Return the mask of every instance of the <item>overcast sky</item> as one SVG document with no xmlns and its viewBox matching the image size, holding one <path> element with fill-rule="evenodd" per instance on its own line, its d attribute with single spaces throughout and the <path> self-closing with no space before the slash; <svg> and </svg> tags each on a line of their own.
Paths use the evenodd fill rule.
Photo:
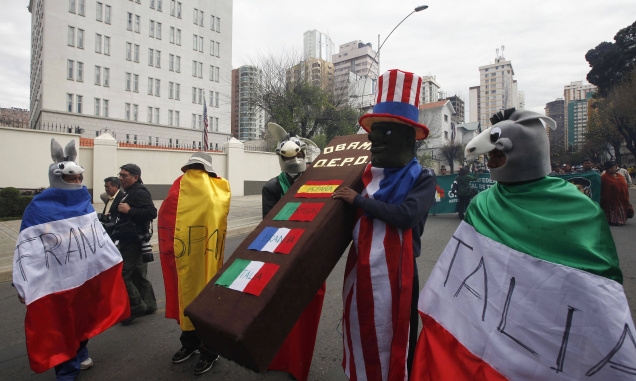
<svg viewBox="0 0 636 381">
<path fill-rule="evenodd" d="M 573 81 L 585 81 L 589 66 L 584 57 L 586 52 L 604 41 L 611 41 L 618 31 L 636 21 L 636 0 L 533 0 L 420 0 L 416 2 L 404 0 L 323 0 L 319 1 L 289 0 L 233 0 L 233 67 L 256 62 L 261 55 L 279 55 L 302 51 L 303 32 L 314 29 L 329 35 L 336 46 L 355 40 L 371 43 L 377 50 L 379 34 L 381 42 L 398 23 L 418 5 L 429 5 L 428 9 L 410 16 L 388 39 L 381 50 L 381 71 L 397 68 L 423 75 L 433 75 L 447 95 L 459 94 L 468 104 L 468 88 L 479 84 L 479 66 L 494 63 L 497 47 L 505 46 L 504 57 L 512 62 L 519 90 L 525 93 L 526 108 L 542 113 L 546 103 L 563 96 L 563 86 Z M 30 28 L 30 15 L 26 9 L 27 0 L 4 1 L 0 33 L 0 107 L 29 107 Z"/>
</svg>

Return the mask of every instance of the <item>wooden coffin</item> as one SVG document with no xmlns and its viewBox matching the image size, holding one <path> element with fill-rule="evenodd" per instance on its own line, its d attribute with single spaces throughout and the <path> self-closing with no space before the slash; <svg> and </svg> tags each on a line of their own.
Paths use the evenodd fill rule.
<svg viewBox="0 0 636 381">
<path fill-rule="evenodd" d="M 362 190 L 362 174 L 371 157 L 367 134 L 335 137 L 258 226 L 238 247 L 219 272 L 185 310 L 185 315 L 189 317 L 206 346 L 212 351 L 254 371 L 261 372 L 266 370 L 298 318 L 331 272 L 350 242 L 354 216 L 354 208 L 341 200 L 335 200 L 328 196 L 321 198 L 299 198 L 297 193 L 302 186 L 315 181 L 331 182 L 339 181 L 359 192 Z M 280 266 L 258 296 L 214 284 L 237 258 L 276 264 Z M 275 253 L 247 249 L 266 227 L 305 229 L 288 254 Z M 313 220 L 309 222 L 272 220 L 288 202 L 324 203 L 322 207 Z"/>
</svg>

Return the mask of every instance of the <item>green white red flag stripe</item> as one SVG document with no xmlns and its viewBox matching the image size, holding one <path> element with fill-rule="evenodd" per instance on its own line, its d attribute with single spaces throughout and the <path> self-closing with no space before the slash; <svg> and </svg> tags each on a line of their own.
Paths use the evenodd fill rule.
<svg viewBox="0 0 636 381">
<path fill-rule="evenodd" d="M 288 202 L 277 214 L 273 219 L 274 220 L 310 222 L 315 218 L 320 211 L 324 205 L 324 203 L 310 203 L 292 202 Z"/>
<path fill-rule="evenodd" d="M 279 268 L 276 264 L 257 261 L 250 261 L 237 258 L 232 264 L 217 280 L 215 284 L 239 291 L 251 294 L 258 296 L 269 282 Z"/>
<path fill-rule="evenodd" d="M 418 342 L 412 380 L 452 379 L 457 380 L 486 380 L 499 379 L 522 380 L 636 380 L 636 332 L 622 285 L 613 280 L 568 266 L 558 264 L 522 253 L 478 233 L 472 225 L 462 222 L 440 258 L 420 295 L 418 307 L 424 323 L 423 333 Z"/>
</svg>

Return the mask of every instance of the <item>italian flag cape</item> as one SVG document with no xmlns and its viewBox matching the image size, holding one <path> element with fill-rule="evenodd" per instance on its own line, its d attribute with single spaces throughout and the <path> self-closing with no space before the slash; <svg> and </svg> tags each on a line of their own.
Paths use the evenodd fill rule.
<svg viewBox="0 0 636 381">
<path fill-rule="evenodd" d="M 496 185 L 478 195 L 470 204 L 465 219 L 458 228 L 437 263 L 420 295 L 418 308 L 423 322 L 423 328 L 416 349 L 412 380 L 636 380 L 636 346 L 634 325 L 623 289 L 615 246 L 603 213 L 597 205 L 573 186 L 562 179 L 547 177 L 534 182 L 512 186 Z"/>
<path fill-rule="evenodd" d="M 414 268 L 414 258 L 411 229 L 401 230 L 359 211 L 353 233 L 353 242 L 347 260 L 343 290 L 344 309 L 343 314 L 343 369 L 350 380 L 406 380 L 406 366 Z M 362 177 L 365 188 L 360 195 L 391 204 L 402 203 L 423 169 L 415 159 L 406 166 L 399 169 L 367 167 Z"/>
<path fill-rule="evenodd" d="M 38 374 L 76 356 L 81 342 L 95 336 L 120 321 L 130 316 L 128 296 L 121 274 L 122 268 L 121 255 L 103 228 L 90 202 L 91 197 L 85 187 L 77 190 L 66 190 L 50 188 L 35 196 L 25 211 L 14 253 L 13 268 L 13 283 L 20 295 L 24 297 L 27 309 L 25 320 L 26 345 L 31 368 Z"/>
<path fill-rule="evenodd" d="M 231 194 L 228 181 L 219 177 L 213 178 L 204 170 L 190 169 L 175 181 L 170 189 L 167 197 L 163 202 L 158 213 L 159 248 L 166 295 L 166 317 L 176 319 L 183 331 L 193 331 L 194 327 L 189 319 L 183 313 L 185 309 L 223 265 L 224 248 Z"/>
</svg>

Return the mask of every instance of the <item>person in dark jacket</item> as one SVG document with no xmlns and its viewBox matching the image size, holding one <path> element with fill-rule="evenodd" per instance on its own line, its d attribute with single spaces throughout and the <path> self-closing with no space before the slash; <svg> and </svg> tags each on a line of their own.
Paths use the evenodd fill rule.
<svg viewBox="0 0 636 381">
<path fill-rule="evenodd" d="M 131 316 L 121 323 L 127 325 L 137 318 L 157 311 L 157 305 L 152 285 L 146 276 L 147 272 L 147 264 L 142 261 L 142 243 L 148 241 L 152 222 L 157 216 L 157 210 L 152 200 L 151 194 L 143 184 L 141 177 L 141 169 L 136 164 L 126 164 L 120 167 L 119 178 L 122 187 L 126 194 L 118 206 L 118 216 L 115 226 L 115 239 L 119 240 L 118 246 L 124 262 L 122 273 L 130 301 Z"/>
<path fill-rule="evenodd" d="M 455 180 L 457 184 L 457 189 L 456 194 L 458 198 L 458 202 L 456 211 L 460 219 L 464 219 L 464 214 L 470 202 L 471 196 L 470 181 L 474 181 L 477 180 L 477 175 L 471 175 L 466 167 L 460 167 L 459 170 L 458 175 Z"/>
</svg>

